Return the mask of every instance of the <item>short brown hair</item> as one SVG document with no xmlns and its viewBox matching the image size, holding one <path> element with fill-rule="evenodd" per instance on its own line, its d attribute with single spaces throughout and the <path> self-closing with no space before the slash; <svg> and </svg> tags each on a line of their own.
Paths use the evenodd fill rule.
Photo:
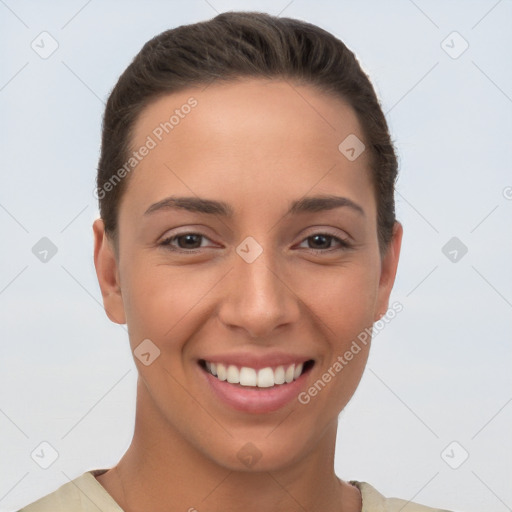
<svg viewBox="0 0 512 512">
<path fill-rule="evenodd" d="M 129 157 L 134 126 L 142 110 L 157 97 L 214 81 L 227 81 L 245 77 L 279 78 L 313 86 L 347 102 L 355 111 L 363 130 L 366 146 L 371 152 L 372 181 L 376 198 L 378 238 L 381 255 L 387 247 L 392 237 L 395 215 L 394 191 L 398 165 L 386 120 L 370 80 L 361 68 L 353 52 L 332 34 L 312 24 L 289 18 L 282 18 L 259 12 L 225 12 L 208 21 L 182 26 L 165 31 L 148 41 L 120 77 L 108 99 L 103 119 L 101 153 L 99 161 L 96 188 L 100 211 L 107 233 L 116 240 L 119 203 L 126 185 L 126 178 L 105 190 L 105 186 L 125 163 Z"/>
</svg>

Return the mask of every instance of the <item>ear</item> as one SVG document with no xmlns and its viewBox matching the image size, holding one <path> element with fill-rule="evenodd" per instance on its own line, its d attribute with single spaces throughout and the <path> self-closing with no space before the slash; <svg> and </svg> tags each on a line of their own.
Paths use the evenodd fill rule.
<svg viewBox="0 0 512 512">
<path fill-rule="evenodd" d="M 394 223 L 392 238 L 384 255 L 381 261 L 381 273 L 378 291 L 378 297 L 376 306 L 374 322 L 380 319 L 386 312 L 389 306 L 389 297 L 394 284 L 400 253 L 403 231 L 402 225 L 398 221 Z"/>
<path fill-rule="evenodd" d="M 126 323 L 125 314 L 120 285 L 118 264 L 114 248 L 112 242 L 105 232 L 104 223 L 102 219 L 98 219 L 93 223 L 94 243 L 94 262 L 97 276 L 103 299 L 104 308 L 109 319 L 114 322 L 120 324 Z"/>
</svg>

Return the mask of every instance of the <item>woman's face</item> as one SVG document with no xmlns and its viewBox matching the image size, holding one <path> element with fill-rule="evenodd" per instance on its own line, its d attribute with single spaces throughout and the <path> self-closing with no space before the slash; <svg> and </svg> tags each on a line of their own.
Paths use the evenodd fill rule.
<svg viewBox="0 0 512 512">
<path fill-rule="evenodd" d="M 386 311 L 400 251 L 401 227 L 397 223 L 393 242 L 382 260 L 378 248 L 375 200 L 369 166 L 369 151 L 363 150 L 364 136 L 354 111 L 344 103 L 307 86 L 291 85 L 284 81 L 246 80 L 167 95 L 147 106 L 136 124 L 132 145 L 140 160 L 131 174 L 119 208 L 119 251 L 117 259 L 103 234 L 101 221 L 95 222 L 97 268 L 106 308 L 111 319 L 128 325 L 130 342 L 140 377 L 139 398 L 147 412 L 146 425 L 161 426 L 211 460 L 227 468 L 269 470 L 290 465 L 311 453 L 336 425 L 338 415 L 353 395 L 365 367 L 369 346 L 358 341 L 358 352 L 352 343 Z"/>
</svg>

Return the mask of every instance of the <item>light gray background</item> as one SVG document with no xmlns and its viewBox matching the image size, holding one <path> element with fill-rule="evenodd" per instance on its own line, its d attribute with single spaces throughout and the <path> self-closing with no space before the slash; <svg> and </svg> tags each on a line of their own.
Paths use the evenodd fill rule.
<svg viewBox="0 0 512 512">
<path fill-rule="evenodd" d="M 168 28 L 207 19 L 225 10 L 257 10 L 307 20 L 332 32 L 354 50 L 374 83 L 383 104 L 400 157 L 400 176 L 397 188 L 397 213 L 405 229 L 400 266 L 392 298 L 401 302 L 405 309 L 375 338 L 368 366 L 356 395 L 341 416 L 336 462 L 339 477 L 368 481 L 383 493 L 453 510 L 501 512 L 512 509 L 512 377 L 511 373 L 512 251 L 512 174 L 510 169 L 512 141 L 511 1 L 291 1 L 73 1 L 61 2 L 0 0 L 1 65 L 0 94 L 2 132 L 0 210 L 2 250 L 0 254 L 1 373 L 0 378 L 0 508 L 11 512 L 91 469 L 113 466 L 128 447 L 133 430 L 136 375 L 125 328 L 111 323 L 103 311 L 92 259 L 92 223 L 99 213 L 92 193 L 99 148 L 103 103 L 118 77 L 146 40 Z M 58 459 L 45 471 L 30 456 L 43 440 L 58 451 Z M 30 46 L 43 30 L 49 32 L 60 47 L 44 60 Z M 443 254 L 442 247 L 455 235 L 469 248 L 467 254 L 454 263 Z M 30 250 L 44 236 L 57 245 L 58 253 L 44 264 Z M 464 48 L 456 35 L 444 40 L 456 30 L 470 46 L 459 58 L 450 57 Z M 457 469 L 450 468 L 463 458 L 465 449 L 470 457 Z"/>
</svg>

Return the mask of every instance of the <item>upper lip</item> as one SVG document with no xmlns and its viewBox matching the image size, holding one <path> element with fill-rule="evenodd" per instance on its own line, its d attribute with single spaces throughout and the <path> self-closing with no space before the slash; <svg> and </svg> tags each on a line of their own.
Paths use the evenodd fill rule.
<svg viewBox="0 0 512 512">
<path fill-rule="evenodd" d="M 272 367 L 285 366 L 293 364 L 300 364 L 313 359 L 312 357 L 305 355 L 294 354 L 279 352 L 273 352 L 264 354 L 244 353 L 228 353 L 205 356 L 199 359 L 209 362 L 219 363 L 241 367 L 248 367 L 256 369 L 260 369 L 268 367 Z"/>
</svg>

